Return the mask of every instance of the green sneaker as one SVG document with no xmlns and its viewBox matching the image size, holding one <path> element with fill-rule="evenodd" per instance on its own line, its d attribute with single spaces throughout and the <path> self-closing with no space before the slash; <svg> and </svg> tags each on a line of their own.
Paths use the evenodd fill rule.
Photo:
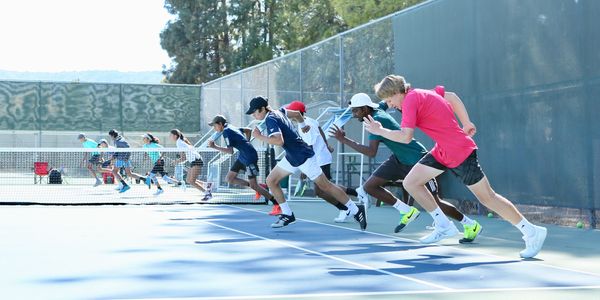
<svg viewBox="0 0 600 300">
<path fill-rule="evenodd" d="M 404 229 L 408 224 L 417 219 L 420 214 L 419 210 L 413 207 L 412 206 L 410 210 L 408 213 L 402 214 L 401 215 L 400 221 L 398 225 L 395 228 L 394 232 L 397 233 Z"/>
<path fill-rule="evenodd" d="M 473 225 L 463 225 L 464 229 L 464 238 L 460 239 L 458 243 L 472 243 L 482 230 L 482 226 L 476 221 L 475 220 Z"/>
</svg>

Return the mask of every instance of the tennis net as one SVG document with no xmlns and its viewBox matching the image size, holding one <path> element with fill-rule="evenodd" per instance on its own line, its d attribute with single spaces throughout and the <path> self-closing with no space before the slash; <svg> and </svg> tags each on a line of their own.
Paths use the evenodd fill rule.
<svg viewBox="0 0 600 300">
<path fill-rule="evenodd" d="M 227 184 L 226 175 L 237 158 L 237 154 L 230 155 L 211 150 L 198 150 L 203 160 L 200 173 L 196 179 L 211 184 L 212 198 L 204 201 L 205 193 L 187 183 L 192 164 L 182 159 L 182 149 L 164 148 L 100 148 L 96 149 L 74 148 L 0 148 L 0 205 L 114 205 L 137 204 L 220 204 L 224 203 L 257 204 L 265 204 L 265 199 L 256 195 L 254 191 L 248 188 Z M 268 171 L 268 151 L 259 151 L 259 183 L 263 183 Z M 130 189 L 121 193 L 118 189 L 120 182 L 113 172 L 118 172 Z M 155 196 L 158 190 L 155 180 L 161 186 L 163 193 Z M 156 161 L 162 161 L 161 168 L 155 168 Z M 96 173 L 96 180 L 88 168 Z M 145 178 L 151 178 L 149 187 Z M 239 176 L 245 178 L 243 171 Z"/>
</svg>

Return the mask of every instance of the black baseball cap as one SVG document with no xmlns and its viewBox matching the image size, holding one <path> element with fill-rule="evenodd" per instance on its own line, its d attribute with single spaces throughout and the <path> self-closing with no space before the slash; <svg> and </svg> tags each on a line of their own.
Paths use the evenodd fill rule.
<svg viewBox="0 0 600 300">
<path fill-rule="evenodd" d="M 247 115 L 251 115 L 253 113 L 257 110 L 261 108 L 269 106 L 268 105 L 268 99 L 265 97 L 259 96 L 252 98 L 249 105 L 249 109 L 246 112 Z"/>
<path fill-rule="evenodd" d="M 222 115 L 216 115 L 213 119 L 208 125 L 211 126 L 218 123 L 219 124 L 225 125 L 227 122 L 226 118 Z"/>
</svg>

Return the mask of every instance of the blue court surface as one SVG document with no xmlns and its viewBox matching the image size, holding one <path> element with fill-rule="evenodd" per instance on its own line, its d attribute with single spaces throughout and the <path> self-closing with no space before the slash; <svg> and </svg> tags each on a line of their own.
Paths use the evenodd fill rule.
<svg viewBox="0 0 600 300">
<path fill-rule="evenodd" d="M 0 256 L 2 260 L 0 272 L 0 291 L 3 299 L 137 299 L 142 298 L 209 299 L 389 299 L 453 298 L 468 299 L 518 296 L 523 297 L 546 295 L 545 298 L 579 296 L 588 299 L 600 299 L 600 275 L 588 271 L 554 266 L 541 261 L 523 261 L 517 257 L 520 245 L 514 246 L 506 257 L 494 255 L 459 245 L 455 241 L 449 245 L 422 245 L 401 235 L 395 236 L 373 232 L 361 232 L 355 223 L 340 225 L 304 219 L 286 228 L 274 230 L 268 226 L 274 219 L 264 213 L 268 207 L 215 205 L 181 205 L 176 206 L 26 207 L 3 207 L 0 213 Z M 321 203 L 303 205 L 303 211 L 318 210 L 335 211 Z"/>
</svg>

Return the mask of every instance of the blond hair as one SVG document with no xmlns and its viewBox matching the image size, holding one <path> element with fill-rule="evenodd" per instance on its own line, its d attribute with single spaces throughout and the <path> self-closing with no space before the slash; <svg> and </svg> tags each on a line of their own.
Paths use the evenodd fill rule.
<svg viewBox="0 0 600 300">
<path fill-rule="evenodd" d="M 374 86 L 374 90 L 377 96 L 381 99 L 385 99 L 395 95 L 396 94 L 401 93 L 405 94 L 411 87 L 410 83 L 407 83 L 403 76 L 395 75 L 388 75 L 378 83 Z"/>
</svg>

